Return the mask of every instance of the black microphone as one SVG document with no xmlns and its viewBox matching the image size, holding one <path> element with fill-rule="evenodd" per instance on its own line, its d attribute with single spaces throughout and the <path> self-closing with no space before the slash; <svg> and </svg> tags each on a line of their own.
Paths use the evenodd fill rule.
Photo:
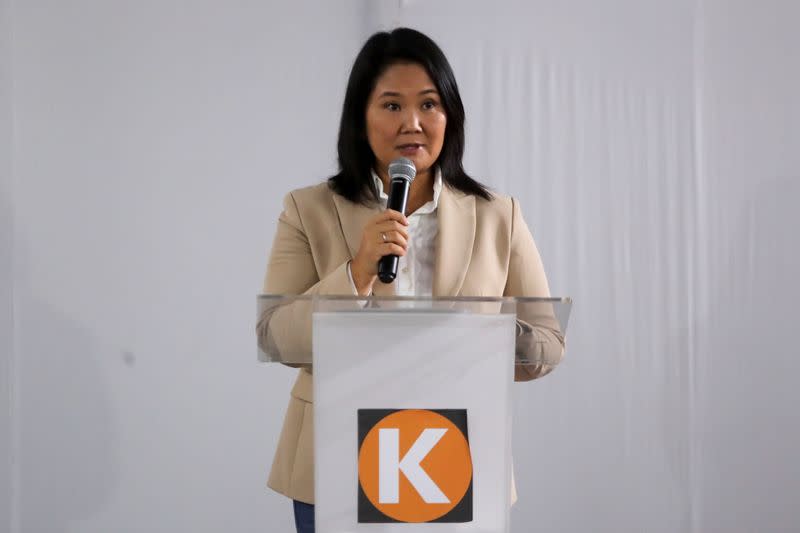
<svg viewBox="0 0 800 533">
<path fill-rule="evenodd" d="M 405 215 L 410 185 L 416 174 L 416 169 L 414 163 L 410 160 L 406 158 L 398 158 L 391 162 L 388 168 L 390 179 L 390 188 L 388 195 L 387 208 L 395 210 Z M 382 257 L 379 261 L 378 266 L 378 277 L 384 283 L 389 283 L 393 282 L 397 274 L 399 259 L 397 255 L 390 254 Z"/>
</svg>

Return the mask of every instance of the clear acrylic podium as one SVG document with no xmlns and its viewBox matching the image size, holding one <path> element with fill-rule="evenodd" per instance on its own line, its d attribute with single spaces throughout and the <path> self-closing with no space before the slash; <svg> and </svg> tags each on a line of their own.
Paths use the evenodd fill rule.
<svg viewBox="0 0 800 533">
<path fill-rule="evenodd" d="M 313 373 L 315 510 L 317 533 L 413 531 L 508 532 L 513 489 L 511 461 L 511 385 L 514 380 L 527 380 L 547 372 L 561 360 L 571 301 L 567 298 L 489 298 L 457 297 L 439 298 L 259 295 L 258 301 L 259 360 L 306 368 Z"/>
</svg>

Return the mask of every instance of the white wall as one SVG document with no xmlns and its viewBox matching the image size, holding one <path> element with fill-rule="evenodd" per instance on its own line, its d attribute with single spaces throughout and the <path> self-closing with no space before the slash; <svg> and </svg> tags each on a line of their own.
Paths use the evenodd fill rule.
<svg viewBox="0 0 800 533">
<path fill-rule="evenodd" d="M 799 500 L 797 388 L 792 385 L 800 362 L 790 336 L 798 293 L 796 240 L 800 145 L 797 4 L 791 0 L 678 0 L 580 0 L 489 3 L 455 1 L 233 3 L 56 1 L 14 2 L 13 38 L 1 31 L 2 80 L 13 65 L 14 90 L 0 83 L 0 136 L 11 137 L 10 116 L 15 116 L 14 144 L 0 141 L 0 171 L 0 354 L 0 388 L 10 386 L 5 368 L 15 360 L 20 481 L 17 531 L 291 531 L 291 506 L 263 487 L 286 404 L 292 370 L 255 365 L 254 305 L 284 192 L 320 180 L 335 169 L 335 136 L 348 69 L 363 39 L 381 26 L 408 24 L 427 32 L 442 45 L 456 72 L 468 112 L 467 168 L 481 180 L 520 199 L 545 261 L 553 292 L 575 297 L 563 367 L 541 381 L 515 386 L 515 463 L 520 499 L 513 512 L 514 531 L 790 531 L 800 520 L 795 503 Z M 0 418 L 1 446 L 11 443 L 11 420 Z M 9 507 L 8 485 L 0 485 L 0 512 Z M 6 6 L 0 30 L 11 27 Z"/>
<path fill-rule="evenodd" d="M 12 121 L 13 113 L 11 83 L 11 62 L 12 58 L 11 41 L 11 18 L 10 1 L 0 0 L 0 531 L 10 531 L 12 522 L 12 488 L 13 484 L 12 455 L 13 440 L 12 397 L 14 342 L 13 311 L 13 286 L 12 235 L 13 210 L 12 141 L 13 131 Z"/>
<path fill-rule="evenodd" d="M 791 0 L 772 0 L 756 3 L 739 0 L 710 0 L 706 2 L 701 80 L 703 134 L 701 187 L 698 192 L 702 217 L 694 245 L 704 283 L 698 286 L 699 306 L 694 314 L 701 355 L 699 381 L 702 385 L 702 409 L 695 435 L 703 451 L 699 458 L 702 491 L 703 531 L 797 531 L 800 527 L 800 463 L 796 454 L 800 448 L 800 393 L 797 385 L 800 372 L 800 350 L 795 339 L 800 296 L 798 234 L 800 227 L 800 67 L 796 51 L 800 50 L 800 4 Z"/>
<path fill-rule="evenodd" d="M 15 112 L 18 126 L 15 153 L 15 296 L 17 305 L 21 459 L 21 532 L 289 531 L 292 522 L 290 502 L 264 488 L 291 383 L 292 370 L 257 366 L 254 338 L 255 295 L 259 290 L 282 196 L 289 189 L 318 180 L 335 170 L 334 140 L 348 69 L 361 41 L 358 2 L 126 2 L 41 0 L 14 4 Z"/>
</svg>

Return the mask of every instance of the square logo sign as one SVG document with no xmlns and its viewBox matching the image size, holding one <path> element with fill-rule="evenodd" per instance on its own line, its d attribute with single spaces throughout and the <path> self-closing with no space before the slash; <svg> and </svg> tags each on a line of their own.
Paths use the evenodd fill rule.
<svg viewBox="0 0 800 533">
<path fill-rule="evenodd" d="M 460 523 L 473 521 L 473 503 L 472 490 L 473 468 L 468 436 L 467 413 L 466 409 L 359 409 L 358 414 L 358 477 L 359 481 L 358 502 L 358 523 L 418 523 L 437 522 Z"/>
</svg>

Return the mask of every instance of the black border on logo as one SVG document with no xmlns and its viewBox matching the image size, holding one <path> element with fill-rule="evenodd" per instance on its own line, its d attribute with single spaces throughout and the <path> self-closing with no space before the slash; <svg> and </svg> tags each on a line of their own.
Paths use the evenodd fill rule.
<svg viewBox="0 0 800 533">
<path fill-rule="evenodd" d="M 364 440 L 371 429 L 386 417 L 396 412 L 412 410 L 423 410 L 437 413 L 451 421 L 461 432 L 469 446 L 467 409 L 436 409 L 414 408 L 412 409 L 361 409 L 357 410 L 358 424 L 358 439 L 357 456 L 359 455 Z M 453 509 L 444 516 L 425 523 L 464 523 L 473 521 L 473 480 L 471 477 L 469 486 L 464 496 Z M 406 523 L 387 516 L 374 506 L 366 496 L 359 480 L 358 485 L 358 523 Z"/>
</svg>

